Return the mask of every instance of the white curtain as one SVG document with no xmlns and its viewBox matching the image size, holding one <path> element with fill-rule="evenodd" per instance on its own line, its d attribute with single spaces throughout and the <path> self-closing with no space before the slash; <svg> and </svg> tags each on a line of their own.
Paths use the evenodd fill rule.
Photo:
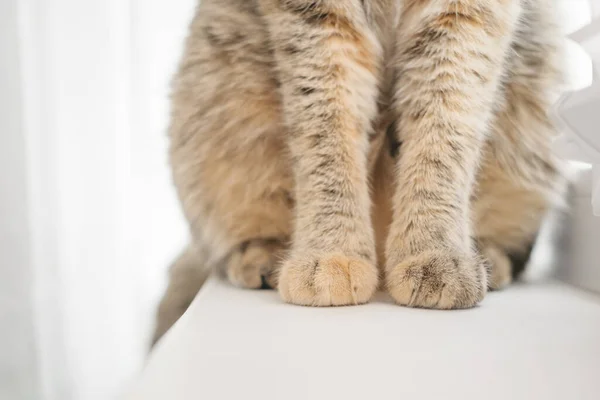
<svg viewBox="0 0 600 400">
<path fill-rule="evenodd" d="M 196 0 L 0 0 L 0 172 L 1 184 L 0 299 L 0 399 L 86 400 L 114 399 L 144 362 L 155 305 L 165 283 L 166 267 L 188 238 L 172 188 L 166 157 L 166 126 L 168 122 L 168 84 L 183 43 L 183 38 Z M 590 14 L 588 0 L 561 0 L 569 31 L 588 22 Z M 575 67 L 574 76 L 580 76 L 581 67 Z"/>
<path fill-rule="evenodd" d="M 2 110 L 15 120 L 2 129 L 10 129 L 11 140 L 2 151 L 16 154 L 2 172 L 3 185 L 19 183 L 2 202 L 8 220 L 18 218 L 24 232 L 7 232 L 21 248 L 9 258 L 3 256 L 2 271 L 15 275 L 11 281 L 3 281 L 11 292 L 2 292 L 2 329 L 13 333 L 0 348 L 11 352 L 0 354 L 2 380 L 0 391 L 1 399 L 103 400 L 116 398 L 120 390 L 140 367 L 147 351 L 155 303 L 163 288 L 168 264 L 186 241 L 186 230 L 173 192 L 166 157 L 166 127 L 168 120 L 168 86 L 196 0 L 163 1 L 159 0 L 2 0 L 0 10 L 2 29 L 12 34 L 3 38 L 2 63 L 9 66 L 2 82 L 11 81 L 14 98 L 0 92 L 1 105 L 11 104 Z M 14 327 L 17 316 L 25 321 Z M 9 266 L 4 261 L 24 264 Z M 21 345 L 27 349 L 14 348 L 14 343 Z M 19 267 L 19 275 L 10 269 Z"/>
</svg>

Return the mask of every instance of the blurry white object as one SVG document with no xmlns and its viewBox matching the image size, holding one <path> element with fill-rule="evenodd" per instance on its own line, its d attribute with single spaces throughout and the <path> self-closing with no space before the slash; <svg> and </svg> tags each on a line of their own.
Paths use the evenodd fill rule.
<svg viewBox="0 0 600 400">
<path fill-rule="evenodd" d="M 600 217 L 594 217 L 590 200 L 592 187 L 592 168 L 589 164 L 581 168 L 578 179 L 575 183 L 568 220 L 567 229 L 564 233 L 564 247 L 559 257 L 564 268 L 559 269 L 559 277 L 567 282 L 582 288 L 600 293 Z"/>
<path fill-rule="evenodd" d="M 591 180 L 592 189 L 590 195 L 593 213 L 600 217 L 600 83 L 598 74 L 593 68 L 594 72 L 590 86 L 570 93 L 563 97 L 558 106 L 558 113 L 566 134 L 556 141 L 556 149 L 564 158 L 592 165 Z M 592 59 L 592 68 L 600 64 L 600 18 L 596 18 L 589 24 L 569 36 L 573 40 L 580 44 Z"/>
<path fill-rule="evenodd" d="M 564 96 L 558 104 L 556 112 L 564 133 L 555 144 L 556 151 L 562 156 L 577 163 L 579 173 L 574 188 L 568 226 L 568 230 L 565 235 L 565 250 L 561 261 L 569 268 L 563 268 L 560 273 L 562 279 L 577 286 L 600 293 L 600 269 L 598 265 L 600 258 L 600 249 L 598 245 L 600 236 L 600 77 L 597 72 L 597 68 L 600 64 L 600 17 L 596 17 L 588 24 L 568 36 L 570 39 L 580 45 L 580 51 L 587 53 L 588 64 L 571 91 Z M 600 1 L 591 4 L 597 5 Z"/>
</svg>

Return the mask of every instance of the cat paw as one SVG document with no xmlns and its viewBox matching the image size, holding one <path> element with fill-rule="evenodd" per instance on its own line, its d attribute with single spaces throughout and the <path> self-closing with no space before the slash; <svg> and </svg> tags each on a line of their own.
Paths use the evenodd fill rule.
<svg viewBox="0 0 600 400">
<path fill-rule="evenodd" d="M 473 307 L 483 299 L 487 290 L 487 274 L 484 263 L 473 257 L 465 256 L 457 256 L 441 252 L 428 252 L 415 256 L 409 257 L 387 269 L 386 280 L 386 287 L 388 292 L 398 304 L 413 307 L 440 309 L 459 309 Z"/>
<path fill-rule="evenodd" d="M 253 289 L 265 289 L 277 287 L 278 272 L 280 265 L 279 261 L 282 257 L 285 248 L 280 241 L 273 239 L 255 239 L 243 243 L 231 254 L 226 266 L 226 271 L 229 281 L 237 287 Z"/>
<path fill-rule="evenodd" d="M 482 254 L 488 264 L 488 269 L 490 274 L 489 279 L 488 286 L 490 290 L 500 290 L 508 286 L 513 281 L 512 272 L 512 264 L 510 259 L 505 252 L 493 246 L 487 246 L 482 249 Z"/>
<path fill-rule="evenodd" d="M 294 304 L 309 306 L 333 306 L 354 305 L 368 302 L 376 291 L 378 284 L 378 270 L 371 262 L 358 258 L 354 258 L 339 254 L 327 254 L 319 257 L 310 257 L 292 258 L 284 263 L 279 279 L 279 292 L 284 301 Z"/>
</svg>

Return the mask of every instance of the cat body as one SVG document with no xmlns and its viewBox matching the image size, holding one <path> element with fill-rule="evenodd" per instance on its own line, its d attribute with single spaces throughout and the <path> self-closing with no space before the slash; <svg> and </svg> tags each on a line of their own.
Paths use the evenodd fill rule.
<svg viewBox="0 0 600 400">
<path fill-rule="evenodd" d="M 566 181 L 549 145 L 556 132 L 547 113 L 561 85 L 561 39 L 551 0 L 202 0 L 192 22 L 185 52 L 173 85 L 170 155 L 174 180 L 193 241 L 173 267 L 171 282 L 159 309 L 158 338 L 185 309 L 211 269 L 223 270 L 233 284 L 245 288 L 274 287 L 288 303 L 318 306 L 347 305 L 367 302 L 379 286 L 402 305 L 444 309 L 472 307 L 482 300 L 488 288 L 504 288 L 526 261 L 547 210 L 563 203 Z"/>
</svg>

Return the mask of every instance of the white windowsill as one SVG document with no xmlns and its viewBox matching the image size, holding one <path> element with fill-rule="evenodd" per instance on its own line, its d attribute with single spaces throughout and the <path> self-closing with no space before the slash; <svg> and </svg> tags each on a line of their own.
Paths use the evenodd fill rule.
<svg viewBox="0 0 600 400">
<path fill-rule="evenodd" d="M 489 294 L 478 308 L 461 311 L 437 311 L 402 308 L 386 302 L 385 296 L 366 306 L 320 309 L 299 307 L 283 304 L 274 291 L 243 291 L 213 277 L 205 286 L 188 311 L 158 345 L 147 366 L 128 396 L 127 400 L 257 399 L 272 400 L 405 398 L 410 399 L 510 400 L 561 399 L 596 400 L 600 391 L 600 298 L 558 282 L 516 285 L 505 291 Z"/>
</svg>

